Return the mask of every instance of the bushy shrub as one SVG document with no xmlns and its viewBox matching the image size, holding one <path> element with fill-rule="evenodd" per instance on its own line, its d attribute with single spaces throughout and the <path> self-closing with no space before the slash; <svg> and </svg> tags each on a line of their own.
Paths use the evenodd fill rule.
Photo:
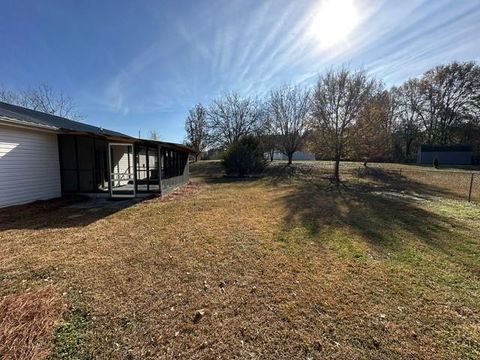
<svg viewBox="0 0 480 360">
<path fill-rule="evenodd" d="M 263 151 L 260 142 L 256 137 L 251 136 L 247 136 L 242 138 L 238 141 L 232 144 L 226 149 L 222 163 L 225 169 L 227 175 L 242 177 L 247 175 L 260 173 L 265 168 L 265 160 Z"/>
</svg>

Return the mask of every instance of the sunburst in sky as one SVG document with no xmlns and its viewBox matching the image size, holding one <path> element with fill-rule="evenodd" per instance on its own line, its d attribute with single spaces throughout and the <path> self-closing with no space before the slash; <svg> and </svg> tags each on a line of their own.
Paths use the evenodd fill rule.
<svg viewBox="0 0 480 360">
<path fill-rule="evenodd" d="M 311 26 L 310 30 L 314 37 L 318 39 L 320 45 L 323 49 L 327 49 L 347 39 L 347 38 L 353 31 L 358 24 L 359 18 L 356 5 L 354 0 L 327 0 L 319 2 L 318 9 L 314 10 L 315 14 Z"/>
</svg>

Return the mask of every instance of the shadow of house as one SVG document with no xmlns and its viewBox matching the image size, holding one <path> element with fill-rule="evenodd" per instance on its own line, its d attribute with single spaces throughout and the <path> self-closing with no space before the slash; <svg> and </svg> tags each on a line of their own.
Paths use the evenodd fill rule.
<svg viewBox="0 0 480 360">
<path fill-rule="evenodd" d="M 80 196 L 68 196 L 68 197 L 43 201 L 38 201 L 30 204 L 13 206 L 5 209 L 0 209 L 0 231 L 19 229 L 28 229 L 32 230 L 70 228 L 75 227 L 83 227 L 130 207 L 144 200 L 146 198 L 137 198 L 121 200 L 112 200 L 105 198 L 91 198 Z"/>
</svg>

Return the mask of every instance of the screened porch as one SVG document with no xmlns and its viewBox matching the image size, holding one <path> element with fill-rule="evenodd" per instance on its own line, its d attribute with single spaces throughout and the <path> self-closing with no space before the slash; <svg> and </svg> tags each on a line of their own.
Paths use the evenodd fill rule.
<svg viewBox="0 0 480 360">
<path fill-rule="evenodd" d="M 82 135 L 59 135 L 58 139 L 60 154 L 60 164 L 63 193 L 81 193 L 103 195 L 113 197 L 132 197 L 153 194 L 164 194 L 174 188 L 188 182 L 188 149 L 174 144 L 143 140 L 138 140 L 133 143 L 116 142 L 94 136 Z"/>
</svg>

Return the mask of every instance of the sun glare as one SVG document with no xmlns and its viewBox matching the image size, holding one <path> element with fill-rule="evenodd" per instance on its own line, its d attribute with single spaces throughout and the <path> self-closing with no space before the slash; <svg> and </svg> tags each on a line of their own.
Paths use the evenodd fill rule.
<svg viewBox="0 0 480 360">
<path fill-rule="evenodd" d="M 358 16 L 354 0 L 323 0 L 318 7 L 317 13 L 314 17 L 311 30 L 314 37 L 319 41 L 322 48 L 329 48 L 347 38 L 348 36 L 354 29 L 358 23 Z"/>
</svg>

